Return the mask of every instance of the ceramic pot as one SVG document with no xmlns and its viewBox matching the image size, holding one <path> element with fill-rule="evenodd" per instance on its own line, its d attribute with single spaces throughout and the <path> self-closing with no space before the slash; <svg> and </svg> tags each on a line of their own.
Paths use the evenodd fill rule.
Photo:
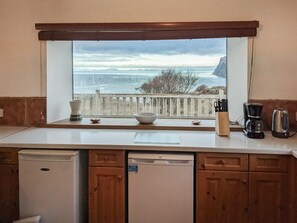
<svg viewBox="0 0 297 223">
<path fill-rule="evenodd" d="M 73 100 L 69 102 L 70 104 L 71 110 L 70 121 L 78 121 L 82 120 L 81 111 L 80 112 L 81 108 L 82 101 L 80 100 Z"/>
</svg>

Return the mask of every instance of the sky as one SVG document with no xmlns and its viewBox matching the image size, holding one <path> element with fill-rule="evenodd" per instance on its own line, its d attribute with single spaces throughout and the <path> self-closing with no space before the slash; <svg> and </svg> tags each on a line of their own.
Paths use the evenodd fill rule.
<svg viewBox="0 0 297 223">
<path fill-rule="evenodd" d="M 220 58 L 226 55 L 226 38 L 217 38 L 215 39 L 204 39 L 182 40 L 165 40 L 143 41 L 73 41 L 74 68 L 77 70 L 129 70 L 162 69 L 165 67 L 173 68 L 177 68 L 203 66 L 216 66 L 219 62 Z"/>
</svg>

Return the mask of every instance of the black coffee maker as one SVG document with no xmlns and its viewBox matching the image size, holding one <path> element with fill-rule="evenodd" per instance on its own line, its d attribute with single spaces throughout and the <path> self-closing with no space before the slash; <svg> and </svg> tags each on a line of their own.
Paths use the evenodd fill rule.
<svg viewBox="0 0 297 223">
<path fill-rule="evenodd" d="M 244 116 L 244 127 L 243 131 L 246 136 L 250 138 L 253 138 L 260 139 L 264 138 L 263 125 L 263 123 L 261 119 L 261 116 L 263 105 L 259 103 L 245 103 L 243 104 Z"/>
</svg>

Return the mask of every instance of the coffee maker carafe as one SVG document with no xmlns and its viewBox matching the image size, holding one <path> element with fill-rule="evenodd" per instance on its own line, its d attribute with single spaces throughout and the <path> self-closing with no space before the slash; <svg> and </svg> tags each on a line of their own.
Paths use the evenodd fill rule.
<svg viewBox="0 0 297 223">
<path fill-rule="evenodd" d="M 263 105 L 259 103 L 244 103 L 243 107 L 244 109 L 244 129 L 243 131 L 246 136 L 250 138 L 255 138 L 260 139 L 264 138 L 263 125 L 263 123 L 261 119 L 261 116 Z"/>
</svg>

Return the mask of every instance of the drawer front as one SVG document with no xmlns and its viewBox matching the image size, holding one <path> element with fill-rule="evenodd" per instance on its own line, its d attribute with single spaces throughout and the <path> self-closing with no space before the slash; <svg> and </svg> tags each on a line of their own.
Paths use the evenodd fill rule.
<svg viewBox="0 0 297 223">
<path fill-rule="evenodd" d="M 248 169 L 248 155 L 246 154 L 232 154 L 212 153 L 199 153 L 198 156 L 198 163 L 197 165 L 199 170 L 232 170 L 247 171 Z"/>
<path fill-rule="evenodd" d="M 5 164 L 8 165 L 6 164 L 18 165 L 18 149 L 12 148 L 0 148 L 0 166 L 1 164 Z"/>
<path fill-rule="evenodd" d="M 125 152 L 122 150 L 90 150 L 89 153 L 89 165 L 92 166 L 103 166 L 124 167 L 125 161 Z"/>
<path fill-rule="evenodd" d="M 277 155 L 261 155 L 255 154 L 257 155 L 250 155 L 250 171 L 269 172 L 288 172 L 288 157 L 284 155 L 283 156 Z"/>
</svg>

